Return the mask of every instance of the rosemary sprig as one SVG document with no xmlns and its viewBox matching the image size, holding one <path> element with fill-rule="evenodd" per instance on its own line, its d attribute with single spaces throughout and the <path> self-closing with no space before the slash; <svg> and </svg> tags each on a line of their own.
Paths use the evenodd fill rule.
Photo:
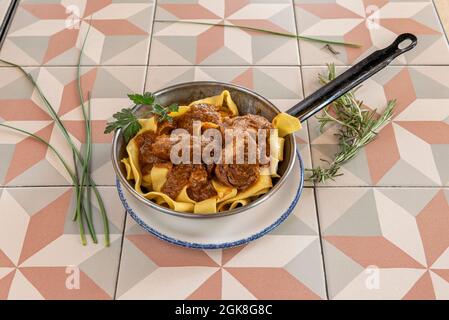
<svg viewBox="0 0 449 320">
<path fill-rule="evenodd" d="M 124 108 L 113 115 L 114 121 L 108 122 L 104 132 L 105 134 L 110 133 L 118 129 L 122 129 L 126 144 L 132 137 L 134 137 L 141 128 L 138 117 L 132 112 L 132 108 Z M 172 123 L 173 119 L 169 114 L 171 112 L 175 112 L 179 110 L 179 106 L 175 103 L 168 106 L 169 107 L 164 107 L 155 102 L 155 96 L 151 93 L 147 92 L 143 94 L 128 94 L 128 97 L 137 105 L 146 105 L 152 107 L 144 116 L 148 116 L 151 114 L 156 116 L 158 122 L 168 121 Z"/>
<path fill-rule="evenodd" d="M 342 175 L 340 171 L 341 166 L 345 163 L 356 157 L 360 150 L 376 138 L 377 134 L 385 124 L 391 121 L 396 103 L 396 100 L 389 101 L 385 109 L 381 115 L 377 116 L 376 110 L 372 111 L 363 107 L 363 103 L 355 97 L 355 90 L 344 95 L 338 99 L 332 104 L 323 109 L 322 115 L 316 116 L 320 126 L 320 131 L 323 132 L 326 126 L 330 124 L 337 124 L 339 128 L 337 133 L 339 150 L 335 155 L 333 161 L 321 160 L 328 164 L 326 168 L 320 167 L 305 170 L 311 173 L 307 179 L 314 182 L 322 183 L 329 179 L 333 180 L 338 176 Z M 319 80 L 321 84 L 325 84 L 333 80 L 336 76 L 335 64 L 328 64 L 328 76 L 319 75 Z M 330 108 L 334 112 L 335 116 L 331 115 Z"/>
<path fill-rule="evenodd" d="M 200 21 L 184 20 L 161 20 L 159 19 L 154 22 L 169 23 L 175 23 L 192 24 L 201 25 L 216 26 L 225 27 L 236 28 L 244 30 L 254 31 L 280 36 L 298 39 L 313 42 L 322 43 L 330 45 L 344 46 L 349 47 L 356 48 L 360 48 L 363 46 L 359 44 L 340 41 L 324 39 L 314 37 L 297 35 L 289 33 L 276 31 L 265 29 L 253 27 L 239 25 L 219 23 L 213 23 Z"/>
</svg>

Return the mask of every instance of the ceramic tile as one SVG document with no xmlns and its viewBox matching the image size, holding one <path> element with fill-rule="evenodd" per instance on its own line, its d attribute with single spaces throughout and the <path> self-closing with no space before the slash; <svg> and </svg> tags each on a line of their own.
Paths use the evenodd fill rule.
<svg viewBox="0 0 449 320">
<path fill-rule="evenodd" d="M 145 0 L 119 1 L 105 0 L 90 1 L 84 0 L 62 1 L 38 1 L 26 0 L 21 2 L 0 53 L 1 58 L 22 65 L 49 65 L 70 66 L 77 65 L 78 55 L 88 29 L 90 25 L 89 36 L 85 48 L 83 60 L 85 64 L 94 65 L 145 65 L 147 61 L 151 27 L 153 16 L 153 0 Z"/>
<path fill-rule="evenodd" d="M 206 80 L 227 82 L 243 86 L 255 91 L 268 99 L 280 109 L 285 111 L 296 103 L 302 99 L 302 85 L 300 71 L 299 67 L 238 67 L 232 66 L 224 67 L 196 66 L 171 66 L 169 67 L 150 67 L 148 71 L 146 91 L 154 91 L 172 85 L 179 83 L 193 81 L 208 81 Z M 299 146 L 302 158 L 306 167 L 311 167 L 310 152 L 308 144 L 307 122 L 305 123 L 303 129 L 296 134 L 296 139 Z"/>
<path fill-rule="evenodd" d="M 81 244 L 77 225 L 72 219 L 74 208 L 74 194 L 72 188 L 60 187 L 9 188 L 0 189 L 0 269 L 0 300 L 7 299 L 110 299 L 114 297 L 124 219 L 124 213 L 114 187 L 100 187 L 99 190 L 105 203 L 110 223 L 110 233 L 111 245 L 107 249 L 103 244 L 103 231 L 98 209 L 94 206 L 93 215 L 99 243 L 94 245 L 90 240 L 86 247 Z"/>
<path fill-rule="evenodd" d="M 428 0 L 415 1 L 401 0 L 396 1 L 382 0 L 324 0 L 319 2 L 312 0 L 295 0 L 295 5 L 298 30 L 300 35 L 313 36 L 360 44 L 361 48 L 336 48 L 339 54 L 334 56 L 320 44 L 305 42 L 300 43 L 301 60 L 303 65 L 323 65 L 330 62 L 346 65 L 352 64 L 376 50 L 388 46 L 400 33 L 409 32 L 418 36 L 418 45 L 414 50 L 397 59 L 394 64 L 412 64 L 416 65 L 427 64 L 449 64 L 449 50 L 448 43 L 432 2 Z"/>
<path fill-rule="evenodd" d="M 260 28 L 276 31 L 296 34 L 293 8 L 291 0 L 270 0 L 266 1 L 254 0 L 235 0 L 197 1 L 162 0 L 158 2 L 149 64 L 157 65 L 297 65 L 299 61 L 298 49 L 295 39 L 234 28 L 225 28 L 218 26 L 198 25 L 167 22 L 156 22 L 163 20 L 189 20 L 213 23 L 221 23 Z"/>
<path fill-rule="evenodd" d="M 446 36 L 448 35 L 449 31 L 449 3 L 445 0 L 434 0 L 434 3 L 446 34 Z"/>
<path fill-rule="evenodd" d="M 112 119 L 112 114 L 124 107 L 131 106 L 126 94 L 133 92 L 142 92 L 145 72 L 145 67 L 112 67 L 82 67 L 81 80 L 86 100 L 88 92 L 91 92 L 91 112 L 93 145 L 92 172 L 94 180 L 100 185 L 115 185 L 115 177 L 110 158 L 112 135 L 103 134 L 107 119 Z M 72 153 L 61 133 L 49 116 L 43 103 L 36 91 L 18 69 L 2 67 L 0 71 L 0 121 L 6 124 L 22 128 L 38 135 L 50 142 L 62 155 L 68 163 L 72 164 Z M 33 139 L 1 127 L 0 132 L 1 141 L 0 146 L 3 160 L 0 165 L 0 185 L 16 186 L 31 185 L 69 185 L 71 181 L 64 168 L 51 150 Z M 26 69 L 36 80 L 68 130 L 77 146 L 81 147 L 85 141 L 82 111 L 76 85 L 76 67 L 35 67 Z"/>
<path fill-rule="evenodd" d="M 383 128 L 376 140 L 364 148 L 355 159 L 343 166 L 343 175 L 334 182 L 329 182 L 328 185 L 351 186 L 371 185 L 384 186 L 449 186 L 449 173 L 447 164 L 449 156 L 449 67 L 423 66 L 409 67 L 388 67 L 363 84 L 357 92 L 358 98 L 362 100 L 367 107 L 381 111 L 386 105 L 388 100 L 397 99 L 397 104 L 392 122 Z M 337 149 L 335 134 L 336 126 L 327 128 L 324 133 L 320 133 L 318 122 L 314 119 L 309 121 L 310 138 L 312 145 L 312 158 L 314 166 L 323 165 L 322 159 L 330 159 Z M 307 96 L 318 87 L 316 76 L 319 72 L 326 73 L 326 68 L 319 68 L 305 67 L 303 71 L 305 91 Z M 338 67 L 338 72 L 344 71 Z"/>
<path fill-rule="evenodd" d="M 447 231 L 449 227 L 449 189 L 429 188 L 317 188 L 317 199 L 321 230 L 323 237 L 323 248 L 330 299 L 449 299 L 449 239 Z"/>
<path fill-rule="evenodd" d="M 6 15 L 7 10 L 10 5 L 12 0 L 4 0 L 0 2 L 0 26 L 2 22 Z"/>
<path fill-rule="evenodd" d="M 317 225 L 313 189 L 306 188 L 293 214 L 281 226 L 265 237 L 243 246 L 222 250 L 198 250 L 179 247 L 161 241 L 145 232 L 128 215 L 126 227 L 117 292 L 117 299 L 301 299 L 326 299 L 321 253 Z"/>
</svg>

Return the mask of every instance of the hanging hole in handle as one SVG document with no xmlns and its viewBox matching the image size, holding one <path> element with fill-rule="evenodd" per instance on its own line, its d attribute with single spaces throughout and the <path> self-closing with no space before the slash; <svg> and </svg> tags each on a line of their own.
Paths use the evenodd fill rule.
<svg viewBox="0 0 449 320">
<path fill-rule="evenodd" d="M 413 43 L 414 42 L 410 39 L 406 39 L 404 40 L 398 44 L 398 49 L 403 50 L 405 49 Z"/>
<path fill-rule="evenodd" d="M 402 52 L 408 51 L 409 50 L 416 46 L 417 42 L 417 38 L 414 34 L 405 33 L 398 36 L 395 42 L 396 44 L 397 49 L 398 49 Z"/>
</svg>

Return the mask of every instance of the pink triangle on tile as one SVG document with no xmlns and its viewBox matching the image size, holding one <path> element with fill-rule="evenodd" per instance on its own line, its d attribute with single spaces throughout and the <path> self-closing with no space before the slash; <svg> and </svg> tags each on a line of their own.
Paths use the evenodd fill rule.
<svg viewBox="0 0 449 320">
<path fill-rule="evenodd" d="M 60 108 L 58 114 L 61 116 L 71 111 L 80 106 L 80 100 L 78 91 L 77 86 L 77 81 L 76 79 L 65 85 L 62 94 L 62 98 Z M 92 92 L 94 84 L 96 79 L 98 69 L 94 68 L 81 75 L 80 81 L 81 85 L 84 95 L 84 101 L 88 101 L 88 93 Z"/>
<path fill-rule="evenodd" d="M 253 70 L 250 68 L 249 68 L 246 70 L 231 81 L 231 83 L 242 86 L 252 89 L 253 87 Z"/>
<path fill-rule="evenodd" d="M 367 28 L 364 20 L 350 31 L 344 35 L 344 41 L 351 43 L 355 43 L 361 45 L 361 48 L 346 48 L 346 51 L 348 59 L 348 63 L 352 64 L 364 53 L 370 48 L 371 48 L 373 44 L 371 40 L 371 35 L 368 28 Z"/>
<path fill-rule="evenodd" d="M 249 4 L 249 1 L 247 0 L 224 0 L 225 6 L 225 17 L 229 17 L 230 16 L 234 13 L 238 11 L 243 8 Z"/>
<path fill-rule="evenodd" d="M 449 124 L 439 121 L 397 121 L 396 123 L 407 130 L 425 141 L 429 144 L 449 144 Z"/>
<path fill-rule="evenodd" d="M 47 50 L 43 59 L 43 63 L 46 63 L 65 52 L 76 46 L 77 38 L 78 40 L 79 30 L 77 29 L 68 29 L 66 28 L 50 36 L 48 44 Z"/>
<path fill-rule="evenodd" d="M 210 277 L 198 288 L 189 296 L 188 295 L 187 300 L 221 300 L 222 280 L 222 272 L 223 271 L 219 270 Z"/>
<path fill-rule="evenodd" d="M 70 300 L 75 299 L 91 299 L 100 300 L 111 299 L 111 297 L 89 277 L 81 270 L 79 272 L 79 288 L 68 289 L 66 285 L 68 277 L 73 276 L 72 272 L 66 274 L 66 267 L 27 267 L 25 268 L 20 268 L 20 270 L 27 279 L 40 293 L 46 299 Z"/>
<path fill-rule="evenodd" d="M 96 12 L 106 7 L 111 4 L 112 4 L 112 0 L 97 0 L 93 1 L 86 1 L 86 5 L 83 16 L 86 17 L 90 15 L 95 12 Z"/>
<path fill-rule="evenodd" d="M 5 267 L 15 267 L 14 263 L 10 260 L 8 256 L 0 249 L 0 268 Z"/>
<path fill-rule="evenodd" d="M 42 4 L 22 3 L 21 7 L 36 17 L 40 19 L 50 20 L 53 19 L 58 20 L 62 20 L 66 19 L 69 15 L 66 11 L 66 7 L 60 4 Z"/>
<path fill-rule="evenodd" d="M 405 66 L 404 68 L 384 85 L 384 89 L 387 100 L 391 100 L 396 99 L 397 103 L 395 108 L 394 115 L 397 116 L 404 110 L 414 101 L 416 100 L 415 88 L 414 88 L 409 71 Z"/>
<path fill-rule="evenodd" d="M 317 3 L 319 4 L 311 3 L 300 3 L 295 5 L 303 9 L 319 18 L 324 19 L 348 19 L 365 18 L 358 14 L 336 3 Z"/>
<path fill-rule="evenodd" d="M 196 58 L 196 62 L 199 63 L 203 61 L 212 54 L 214 53 L 224 46 L 224 32 L 223 27 L 213 26 L 208 29 L 197 36 Z"/>
<path fill-rule="evenodd" d="M 68 190 L 63 194 L 38 212 L 31 216 L 27 230 L 19 261 L 19 265 L 31 256 L 43 248 L 63 234 L 64 230 L 64 225 L 68 209 L 72 196 L 72 190 Z"/>
<path fill-rule="evenodd" d="M 164 9 L 174 15 L 178 18 L 183 19 L 220 19 L 223 18 L 217 15 L 206 8 L 198 4 L 177 4 L 165 3 L 161 3 L 157 5 L 163 9 Z"/>
<path fill-rule="evenodd" d="M 449 246 L 449 205 L 444 194 L 444 190 L 440 190 L 435 196 L 422 210 L 417 216 L 416 219 L 421 236 L 424 248 L 428 266 L 431 266 Z"/>
<path fill-rule="evenodd" d="M 222 263 L 221 261 L 222 266 L 223 266 L 246 247 L 246 245 L 241 245 L 243 246 L 232 247 L 234 248 L 223 249 L 222 254 Z"/>
<path fill-rule="evenodd" d="M 392 124 L 387 124 L 379 133 L 376 139 L 365 147 L 365 150 L 370 174 L 372 182 L 375 186 L 382 178 L 397 162 L 400 158 L 399 150 L 397 144 L 394 131 Z"/>
<path fill-rule="evenodd" d="M 432 271 L 445 280 L 449 283 L 449 269 L 432 269 Z"/>
<path fill-rule="evenodd" d="M 381 236 L 328 236 L 324 238 L 350 258 L 362 266 L 367 267 L 374 264 L 380 268 L 424 268 L 421 264 L 414 259 L 398 247 Z"/>
<path fill-rule="evenodd" d="M 155 237 L 147 234 L 140 234 L 138 235 L 128 235 L 127 239 L 131 241 L 136 247 L 156 264 L 160 267 L 198 266 L 203 266 L 218 267 L 217 263 L 210 258 L 204 251 L 184 248 L 170 244 Z"/>
<path fill-rule="evenodd" d="M 0 117 L 7 121 L 14 121 L 37 120 L 41 121 L 46 120 L 51 120 L 51 117 L 43 110 L 33 101 L 29 99 L 20 99 L 14 100 L 1 100 Z M 20 113 L 18 111 L 20 107 Z"/>
<path fill-rule="evenodd" d="M 107 36 L 116 36 L 143 35 L 147 35 L 148 32 L 135 25 L 129 21 L 121 19 L 99 20 L 94 19 L 89 22 L 93 27 L 102 33 Z"/>
<path fill-rule="evenodd" d="M 6 300 L 8 297 L 9 291 L 16 272 L 16 271 L 14 268 L 12 271 L 2 278 L 0 280 L 0 301 L 2 300 Z"/>
<path fill-rule="evenodd" d="M 268 268 L 262 267 L 260 268 L 226 268 L 227 271 L 239 281 L 244 286 L 258 299 L 321 299 L 316 294 L 285 270 L 281 268 Z"/>
<path fill-rule="evenodd" d="M 91 120 L 91 133 L 93 143 L 110 143 L 112 140 L 112 135 L 108 134 L 104 134 L 104 131 L 107 121 L 103 120 Z M 85 122 L 82 120 L 67 120 L 62 122 L 66 127 L 69 132 L 76 137 L 76 139 L 82 143 L 86 142 Z"/>
<path fill-rule="evenodd" d="M 426 271 L 423 275 L 408 292 L 403 298 L 405 300 L 432 300 L 436 299 L 433 286 L 429 271 Z"/>
<path fill-rule="evenodd" d="M 5 179 L 6 184 L 45 158 L 46 153 L 48 148 L 47 146 L 31 137 L 29 137 L 16 144 L 13 156 L 10 162 L 8 170 Z M 34 134 L 38 136 L 47 141 L 48 141 L 51 135 L 53 128 L 53 122 Z"/>
</svg>

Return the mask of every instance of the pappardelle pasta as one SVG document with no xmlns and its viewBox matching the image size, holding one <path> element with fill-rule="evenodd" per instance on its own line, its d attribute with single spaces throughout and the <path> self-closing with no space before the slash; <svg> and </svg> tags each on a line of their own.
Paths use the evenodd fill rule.
<svg viewBox="0 0 449 320">
<path fill-rule="evenodd" d="M 157 116 L 139 119 L 141 130 L 126 144 L 127 157 L 121 160 L 126 170 L 126 179 L 134 184 L 134 189 L 144 197 L 158 204 L 179 212 L 190 212 L 198 214 L 206 214 L 226 211 L 248 204 L 267 192 L 273 185 L 273 178 L 278 177 L 277 172 L 278 163 L 283 160 L 284 137 L 300 129 L 301 125 L 298 119 L 285 113 L 278 114 L 271 122 L 262 116 L 254 115 L 241 115 L 229 92 L 225 90 L 219 95 L 192 102 L 188 105 L 180 106 L 177 111 L 169 113 L 170 121 L 158 121 Z M 202 157 L 199 161 L 188 163 L 173 160 L 187 155 L 191 161 L 195 150 L 200 150 L 202 155 L 208 153 L 214 161 L 205 161 Z M 232 147 L 225 146 L 221 152 L 213 147 L 223 147 L 228 131 L 247 134 L 246 136 L 235 135 L 231 137 Z M 251 142 L 257 141 L 253 150 L 257 156 L 254 161 L 250 161 Z M 264 130 L 270 134 L 254 137 Z M 218 136 L 213 137 L 211 129 L 218 132 Z M 241 153 L 243 161 L 235 162 Z M 262 151 L 262 142 L 267 142 L 267 146 Z M 262 158 L 269 159 L 263 163 Z"/>
</svg>

